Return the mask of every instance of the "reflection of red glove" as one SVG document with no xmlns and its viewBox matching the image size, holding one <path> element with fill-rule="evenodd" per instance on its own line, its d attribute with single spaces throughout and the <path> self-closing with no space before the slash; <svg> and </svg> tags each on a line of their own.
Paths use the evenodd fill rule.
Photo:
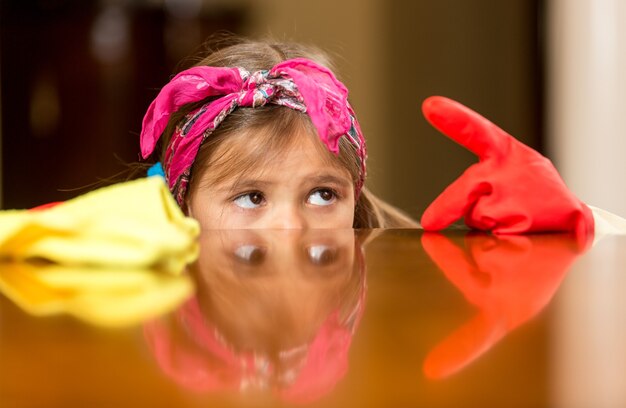
<svg viewBox="0 0 626 408">
<path fill-rule="evenodd" d="M 549 160 L 527 146 L 521 143 L 486 119 L 468 108 L 447 98 L 435 96 L 425 100 L 422 109 L 427 120 L 437 129 L 478 156 L 480 161 L 467 169 L 464 174 L 444 190 L 426 210 L 421 221 L 425 230 L 440 230 L 463 216 L 468 227 L 504 234 L 556 231 L 575 231 L 577 235 L 583 237 L 593 233 L 593 217 L 589 208 L 575 197 L 568 189 Z"/>
<path fill-rule="evenodd" d="M 455 331 L 435 347 L 426 357 L 423 368 L 425 375 L 430 378 L 442 378 L 455 373 L 487 351 L 508 333 L 535 316 L 546 306 L 559 286 L 569 266 L 585 250 L 570 236 L 560 234 L 498 237 L 484 234 L 465 236 L 464 249 L 453 243 L 446 237 L 435 233 L 425 233 L 422 237 L 423 248 L 446 276 L 464 295 L 467 301 L 477 307 L 478 313 L 469 321 Z"/>
</svg>

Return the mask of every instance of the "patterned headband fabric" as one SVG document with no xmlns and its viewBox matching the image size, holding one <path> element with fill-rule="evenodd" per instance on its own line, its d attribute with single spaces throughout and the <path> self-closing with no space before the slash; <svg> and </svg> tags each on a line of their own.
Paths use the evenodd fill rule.
<svg viewBox="0 0 626 408">
<path fill-rule="evenodd" d="M 357 198 L 364 183 L 366 154 L 365 142 L 353 110 L 347 100 L 348 92 L 345 86 L 326 68 L 308 59 L 298 58 L 284 61 L 271 69 L 251 73 L 241 68 L 230 68 L 199 66 L 181 72 L 165 85 L 150 106 L 143 120 L 141 136 L 141 150 L 144 160 L 152 153 L 172 114 L 187 104 L 211 97 L 215 98 L 187 116 L 184 123 L 176 128 L 167 148 L 163 165 L 169 187 L 179 205 L 183 204 L 190 177 L 190 172 L 201 144 L 233 110 L 239 107 L 259 107 L 269 103 L 294 109 L 308 114 L 322 142 L 335 154 L 339 152 L 339 140 L 343 135 L 357 148 L 361 170 L 355 189 Z"/>
</svg>

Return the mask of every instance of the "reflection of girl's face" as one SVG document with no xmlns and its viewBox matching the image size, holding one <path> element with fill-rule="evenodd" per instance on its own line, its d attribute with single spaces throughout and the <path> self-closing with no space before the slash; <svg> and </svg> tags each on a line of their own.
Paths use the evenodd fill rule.
<svg viewBox="0 0 626 408">
<path fill-rule="evenodd" d="M 201 236 L 201 252 L 195 270 L 197 274 L 199 299 L 208 318 L 216 324 L 230 341 L 243 349 L 253 349 L 259 351 L 259 346 L 269 353 L 304 344 L 312 338 L 321 324 L 331 312 L 339 308 L 354 278 L 355 235 L 352 229 L 326 231 L 320 230 L 299 231 L 289 230 L 254 231 L 248 230 L 210 231 Z"/>
</svg>

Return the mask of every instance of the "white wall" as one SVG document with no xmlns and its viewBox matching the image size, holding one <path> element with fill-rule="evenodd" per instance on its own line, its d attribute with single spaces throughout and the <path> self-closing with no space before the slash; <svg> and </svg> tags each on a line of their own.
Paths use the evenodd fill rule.
<svg viewBox="0 0 626 408">
<path fill-rule="evenodd" d="M 626 172 L 626 16 L 626 2 L 622 0 L 551 0 L 548 10 L 548 26 L 547 119 L 550 154 L 568 185 L 584 201 L 626 217 L 626 190 L 624 183 Z M 626 302 L 621 292 L 626 283 L 623 274 L 615 274 L 625 260 L 616 241 L 598 243 L 593 251 L 574 267 L 560 291 L 561 302 L 557 304 L 556 329 L 553 335 L 552 396 L 555 407 L 613 407 L 626 405 L 626 381 L 622 371 L 626 362 L 623 344 L 626 337 L 626 324 L 623 319 Z"/>
<path fill-rule="evenodd" d="M 548 10 L 548 69 L 546 82 L 548 94 L 547 112 L 549 152 L 568 185 L 583 201 L 626 217 L 626 191 L 624 179 L 626 175 L 626 55 L 626 2 L 622 0 L 551 0 Z"/>
</svg>

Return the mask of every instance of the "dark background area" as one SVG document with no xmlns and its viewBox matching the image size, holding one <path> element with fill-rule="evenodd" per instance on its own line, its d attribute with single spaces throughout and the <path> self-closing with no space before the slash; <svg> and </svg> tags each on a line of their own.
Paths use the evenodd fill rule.
<svg viewBox="0 0 626 408">
<path fill-rule="evenodd" d="M 193 53 L 207 36 L 218 30 L 238 31 L 245 17 L 244 10 L 214 10 L 209 14 L 197 15 L 193 24 L 185 24 L 163 8 L 140 3 L 106 9 L 97 2 L 79 0 L 37 1 L 3 0 L 1 13 L 2 109 L 2 148 L 3 208 L 24 208 L 50 201 L 65 200 L 88 190 L 97 179 L 123 178 L 128 164 L 139 160 L 138 136 L 144 112 L 160 87 L 166 83 L 181 59 Z"/>
<path fill-rule="evenodd" d="M 360 61 L 338 64 L 349 88 L 360 119 L 370 146 L 369 186 L 386 199 L 417 216 L 440 191 L 476 159 L 472 155 L 434 131 L 420 116 L 419 102 L 431 94 L 447 95 L 469 105 L 529 145 L 541 149 L 543 121 L 542 0 L 440 0 L 350 1 L 340 4 L 328 1 L 295 5 L 283 0 L 260 3 L 241 1 L 228 2 L 156 1 L 2 0 L 0 12 L 2 135 L 2 208 L 26 208 L 50 201 L 66 200 L 95 187 L 99 179 L 123 179 L 128 165 L 139 160 L 138 135 L 143 114 L 160 87 L 181 67 L 180 60 L 196 53 L 205 39 L 220 29 L 254 37 L 272 33 L 275 37 L 311 42 L 347 58 L 356 53 L 356 46 L 363 47 L 384 74 L 359 82 Z M 374 7 L 377 27 L 348 20 L 362 7 Z M 294 21 L 282 19 L 285 32 L 272 21 L 266 28 L 256 22 L 264 14 L 282 12 Z M 362 38 L 375 38 L 376 44 L 360 44 Z M 373 98 L 374 84 L 381 91 Z M 354 31 L 373 29 L 381 33 Z M 289 7 L 302 13 L 285 11 Z M 325 13 L 332 6 L 333 15 Z M 202 7 L 190 9 L 196 3 Z"/>
</svg>

